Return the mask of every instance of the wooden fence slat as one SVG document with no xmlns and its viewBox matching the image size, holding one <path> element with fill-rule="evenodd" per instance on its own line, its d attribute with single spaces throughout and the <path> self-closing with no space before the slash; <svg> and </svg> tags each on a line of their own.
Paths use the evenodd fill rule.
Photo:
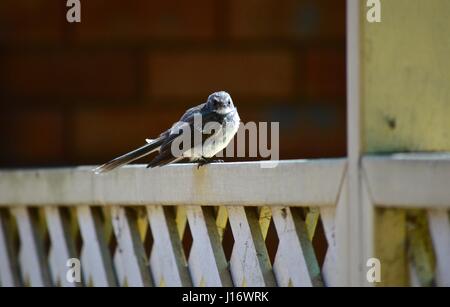
<svg viewBox="0 0 450 307">
<path fill-rule="evenodd" d="M 124 262 L 122 258 L 122 254 L 119 251 L 117 247 L 114 252 L 113 259 L 114 266 L 117 278 L 118 283 L 121 287 L 122 286 L 126 284 L 126 275 L 124 266 Z"/>
<path fill-rule="evenodd" d="M 407 213 L 407 242 L 409 264 L 413 267 L 412 273 L 410 277 L 416 276 L 409 281 L 412 283 L 417 279 L 417 286 L 433 286 L 435 282 L 435 272 L 436 262 L 428 221 L 426 210 L 409 210 Z"/>
<path fill-rule="evenodd" d="M 91 270 L 89 266 L 89 260 L 87 250 L 85 246 L 82 246 L 81 249 L 80 254 L 80 258 L 81 268 L 83 279 L 85 286 L 89 287 L 92 286 L 92 279 Z"/>
<path fill-rule="evenodd" d="M 239 206 L 234 207 L 228 207 L 228 212 L 229 220 L 235 242 L 232 253 L 230 263 L 230 268 L 233 281 L 236 286 L 249 286 L 253 287 L 270 286 L 275 286 L 276 284 L 272 270 L 267 250 L 261 230 L 258 217 L 254 208 L 246 208 Z"/>
<path fill-rule="evenodd" d="M 14 229 L 12 229 L 11 221 L 9 216 L 6 211 L 7 209 L 0 209 L 0 285 L 5 287 L 20 286 L 21 282 L 19 271 L 19 265 L 17 260 L 17 256 L 14 250 L 13 243 L 13 237 Z"/>
<path fill-rule="evenodd" d="M 298 212 L 287 207 L 274 207 L 272 210 L 272 215 L 279 239 L 279 246 L 275 257 L 274 266 L 274 272 L 279 286 L 323 286 L 321 278 L 320 270 L 308 232 L 306 225 Z"/>
<path fill-rule="evenodd" d="M 126 285 L 126 278 L 125 269 L 123 265 L 124 263 L 122 259 L 122 255 L 119 251 L 117 244 L 113 250 L 110 249 L 114 269 L 117 280 L 117 284 L 121 286 Z M 110 242 L 115 239 L 115 234 L 113 225 L 112 221 L 111 208 L 113 207 L 102 207 L 102 212 L 104 216 L 104 221 L 103 228 L 104 230 L 106 243 L 107 243 L 109 247 L 112 243 Z M 117 243 L 117 239 L 116 242 Z"/>
<path fill-rule="evenodd" d="M 339 192 L 337 196 L 335 211 L 335 228 L 334 226 L 335 241 L 340 243 L 336 245 L 336 255 L 335 259 L 336 263 L 333 268 L 327 267 L 327 271 L 331 268 L 329 275 L 333 274 L 333 279 L 332 284 L 342 287 L 343 286 L 350 286 L 350 270 L 349 266 L 351 265 L 350 257 L 350 250 L 351 246 L 350 237 L 350 231 L 349 227 L 350 219 L 348 212 L 349 212 L 349 196 L 348 177 L 345 175 Z"/>
<path fill-rule="evenodd" d="M 45 207 L 45 211 L 50 239 L 52 245 L 50 254 L 52 274 L 55 282 L 58 280 L 60 285 L 68 287 L 78 286 L 74 283 L 67 281 L 66 274 L 68 269 L 67 262 L 70 258 L 77 258 L 75 247 L 75 244 L 72 237 L 71 238 L 69 220 L 64 217 L 61 213 L 61 209 L 54 207 Z"/>
<path fill-rule="evenodd" d="M 430 231 L 436 256 L 436 285 L 444 287 L 450 287 L 450 221 L 449 212 L 444 209 L 429 209 L 428 214 Z"/>
<path fill-rule="evenodd" d="M 60 277 L 60 273 L 58 270 L 58 262 L 55 251 L 54 250 L 52 246 L 50 246 L 48 257 L 48 261 L 51 275 L 51 278 L 53 282 L 53 286 L 59 287 L 61 286 Z"/>
<path fill-rule="evenodd" d="M 150 261 L 152 273 L 156 285 L 177 286 L 192 286 L 187 266 L 187 262 L 183 253 L 183 250 L 174 217 L 170 214 L 169 209 L 161 206 L 147 206 L 148 217 L 154 240 Z"/>
<path fill-rule="evenodd" d="M 152 284 L 148 262 L 137 225 L 137 216 L 131 211 L 133 209 L 121 207 L 111 207 L 111 214 L 112 222 L 118 245 L 118 249 L 121 256 L 122 264 L 128 287 L 129 286 L 151 286 Z"/>
<path fill-rule="evenodd" d="M 320 215 L 328 245 L 328 249 L 327 250 L 322 268 L 322 275 L 324 282 L 326 286 L 334 287 L 339 286 L 337 276 L 338 272 L 337 267 L 337 249 L 335 233 L 336 223 L 335 216 L 336 218 L 336 209 L 333 207 L 324 207 L 320 209 Z"/>
<path fill-rule="evenodd" d="M 406 265 L 408 265 L 409 277 L 409 286 L 414 287 L 420 287 L 421 285 L 419 275 L 415 266 L 413 262 L 411 261 Z"/>
<path fill-rule="evenodd" d="M 48 266 L 48 260 L 45 254 L 43 242 L 37 221 L 31 215 L 28 208 L 22 207 L 12 209 L 12 212 L 16 218 L 21 244 L 20 259 L 23 278 L 24 281 L 28 281 L 31 286 L 51 286 L 52 283 Z"/>
<path fill-rule="evenodd" d="M 226 261 L 225 256 L 220 240 L 212 208 L 208 208 L 197 206 L 187 206 L 186 211 L 187 217 L 193 240 L 191 250 L 188 261 L 192 282 L 194 286 L 232 286 L 231 278 L 228 269 L 228 265 Z"/>
<path fill-rule="evenodd" d="M 376 285 L 383 286 L 408 286 L 410 282 L 409 283 L 408 263 L 406 247 L 406 211 L 401 209 L 395 209 L 377 208 L 375 211 L 375 256 L 381 261 L 381 282 Z"/>
<path fill-rule="evenodd" d="M 88 206 L 79 206 L 77 209 L 78 220 L 83 241 L 83 250 L 81 266 L 86 269 L 85 277 L 88 284 L 90 279 L 93 286 L 116 286 L 116 280 L 108 247 L 104 236 L 100 213 Z"/>
</svg>

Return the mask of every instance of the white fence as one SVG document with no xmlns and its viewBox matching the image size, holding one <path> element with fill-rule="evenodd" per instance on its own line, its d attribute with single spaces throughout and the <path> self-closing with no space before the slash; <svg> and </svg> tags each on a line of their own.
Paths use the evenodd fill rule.
<svg viewBox="0 0 450 307">
<path fill-rule="evenodd" d="M 131 166 L 100 176 L 92 174 L 90 167 L 63 169 L 1 171 L 0 178 L 0 280 L 2 286 L 20 285 L 105 286 L 123 285 L 142 286 L 332 286 L 349 284 L 349 261 L 345 258 L 349 248 L 362 248 L 373 255 L 376 238 L 373 215 L 366 221 L 349 220 L 349 213 L 345 158 L 311 161 L 283 161 L 275 168 L 261 168 L 259 162 L 214 164 L 197 170 L 195 165 L 175 165 L 150 170 L 140 166 Z M 411 157 L 399 156 L 366 158 L 362 161 L 363 205 L 371 207 L 426 208 L 436 259 L 436 285 L 450 285 L 450 227 L 448 214 L 450 205 L 450 159 L 446 156 Z M 371 236 L 365 247 L 355 247 L 347 228 L 349 222 L 359 224 Z M 66 278 L 68 258 L 80 258 L 83 278 L 82 283 L 69 283 Z M 411 259 L 411 285 L 420 284 L 422 272 L 414 268 L 420 263 Z M 361 271 L 362 279 L 367 272 Z"/>
</svg>

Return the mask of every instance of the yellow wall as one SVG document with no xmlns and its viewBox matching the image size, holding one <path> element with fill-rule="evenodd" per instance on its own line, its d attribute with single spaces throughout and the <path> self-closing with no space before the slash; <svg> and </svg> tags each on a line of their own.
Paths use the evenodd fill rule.
<svg viewBox="0 0 450 307">
<path fill-rule="evenodd" d="M 367 9 L 365 5 L 366 1 L 362 1 L 361 25 L 362 67 L 362 143 L 364 152 L 420 151 L 450 151 L 450 0 L 382 0 L 382 23 L 368 23 L 365 18 Z"/>
</svg>

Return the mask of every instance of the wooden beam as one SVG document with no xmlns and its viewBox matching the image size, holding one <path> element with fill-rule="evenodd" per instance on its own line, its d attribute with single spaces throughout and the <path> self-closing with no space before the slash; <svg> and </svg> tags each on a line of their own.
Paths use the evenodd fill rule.
<svg viewBox="0 0 450 307">
<path fill-rule="evenodd" d="M 345 163 L 344 159 L 305 161 L 297 160 L 280 162 L 276 168 L 261 168 L 261 162 L 255 162 L 213 164 L 197 170 L 197 166 L 192 164 L 181 164 L 147 170 L 144 166 L 130 166 L 102 175 L 96 175 L 91 171 L 92 167 L 84 167 L 68 169 L 0 171 L 0 206 L 34 206 L 93 205 L 147 205 L 151 204 L 164 205 L 270 205 L 309 206 L 333 205 L 341 182 Z"/>
<path fill-rule="evenodd" d="M 450 262 L 448 258 L 450 254 L 450 214 L 448 210 L 440 209 L 438 210 L 428 210 L 429 225 L 432 239 L 436 256 L 436 285 L 444 287 L 450 287 Z"/>
<path fill-rule="evenodd" d="M 0 286 L 5 287 L 21 286 L 21 280 L 17 253 L 14 247 L 14 236 L 16 232 L 15 228 L 13 226 L 11 215 L 7 209 L 0 209 Z"/>
<path fill-rule="evenodd" d="M 450 191 L 449 187 L 450 179 L 450 155 L 436 154 L 424 155 L 406 154 L 392 156 L 370 157 L 364 158 L 363 165 L 368 181 L 373 201 L 377 206 L 389 207 L 418 208 L 424 207 L 429 208 L 450 208 Z"/>
</svg>

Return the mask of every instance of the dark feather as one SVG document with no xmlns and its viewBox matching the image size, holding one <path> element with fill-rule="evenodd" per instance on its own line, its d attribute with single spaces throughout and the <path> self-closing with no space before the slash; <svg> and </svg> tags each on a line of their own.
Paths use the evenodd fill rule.
<svg viewBox="0 0 450 307">
<path fill-rule="evenodd" d="M 163 142 L 159 154 L 146 166 L 152 168 L 152 167 L 161 166 L 181 160 L 181 157 L 177 157 L 173 156 L 171 148 L 174 140 L 175 140 L 179 137 L 182 137 L 183 130 L 181 129 L 182 125 L 189 125 L 189 128 L 191 140 L 191 148 L 197 145 L 195 142 L 195 133 L 200 133 L 194 126 L 194 116 L 195 112 L 199 112 L 201 109 L 201 105 L 187 111 L 180 122 L 176 127 L 180 128 L 180 131 L 176 131 L 176 128 L 171 131 L 175 132 L 165 137 Z M 202 131 L 209 122 L 215 122 L 222 125 L 223 123 L 224 116 L 215 112 L 207 112 L 202 115 L 201 119 L 202 121 Z M 200 140 L 204 144 L 207 139 L 217 132 L 213 130 L 209 132 L 202 132 Z M 185 149 L 189 151 L 189 148 Z"/>
<path fill-rule="evenodd" d="M 116 168 L 136 160 L 149 154 L 156 150 L 160 147 L 163 142 L 163 138 L 158 138 L 152 142 L 145 145 L 133 151 L 116 158 L 94 169 L 94 172 L 98 174 L 110 171 Z"/>
</svg>

